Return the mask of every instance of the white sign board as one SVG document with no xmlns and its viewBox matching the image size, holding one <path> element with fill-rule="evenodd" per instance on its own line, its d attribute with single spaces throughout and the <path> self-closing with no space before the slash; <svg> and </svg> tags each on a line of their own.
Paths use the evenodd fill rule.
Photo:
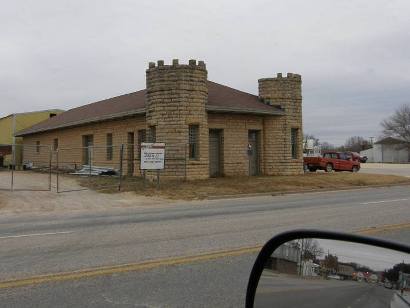
<svg viewBox="0 0 410 308">
<path fill-rule="evenodd" d="M 140 166 L 141 170 L 159 170 L 164 169 L 165 151 L 165 143 L 141 143 L 141 164 Z"/>
<path fill-rule="evenodd" d="M 314 148 L 314 140 L 312 139 L 307 139 L 306 142 L 305 149 L 309 150 L 313 150 Z"/>
</svg>

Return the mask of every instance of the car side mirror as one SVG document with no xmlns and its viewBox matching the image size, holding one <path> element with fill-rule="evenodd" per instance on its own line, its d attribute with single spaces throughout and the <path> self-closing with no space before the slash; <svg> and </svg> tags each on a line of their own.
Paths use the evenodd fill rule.
<svg viewBox="0 0 410 308">
<path fill-rule="evenodd" d="M 254 265 L 249 279 L 246 298 L 246 307 L 380 307 L 407 306 L 402 304 L 410 301 L 410 246 L 393 242 L 350 234 L 310 230 L 297 230 L 280 234 L 265 244 L 258 256 Z"/>
</svg>

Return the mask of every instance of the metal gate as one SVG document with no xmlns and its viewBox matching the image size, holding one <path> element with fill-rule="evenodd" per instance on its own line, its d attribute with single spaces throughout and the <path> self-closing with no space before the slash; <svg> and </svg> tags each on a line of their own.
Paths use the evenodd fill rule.
<svg viewBox="0 0 410 308">
<path fill-rule="evenodd" d="M 124 166 L 129 163 L 124 158 L 124 149 L 127 145 L 113 146 L 99 146 L 91 145 L 93 140 L 87 137 L 84 143 L 89 145 L 85 147 L 60 148 L 55 151 L 55 161 L 53 161 L 53 168 L 56 174 L 56 190 L 58 193 L 67 192 L 72 192 L 91 189 L 92 188 L 96 190 L 116 189 L 120 190 L 121 186 L 122 172 Z"/>
<path fill-rule="evenodd" d="M 51 147 L 47 145 L 41 145 L 38 143 L 33 145 L 18 144 L 0 145 L 1 150 L 0 153 L 2 164 L 0 168 L 0 190 L 23 191 L 47 191 L 51 190 L 52 174 L 52 168 L 51 164 L 52 158 L 52 154 Z"/>
</svg>

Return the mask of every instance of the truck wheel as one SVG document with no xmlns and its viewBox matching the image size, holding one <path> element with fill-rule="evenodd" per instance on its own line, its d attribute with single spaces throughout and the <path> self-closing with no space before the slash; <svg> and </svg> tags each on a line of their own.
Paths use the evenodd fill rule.
<svg viewBox="0 0 410 308">
<path fill-rule="evenodd" d="M 333 168 L 332 163 L 331 165 L 330 163 L 326 165 L 326 172 L 332 172 L 333 170 Z"/>
<path fill-rule="evenodd" d="M 357 166 L 353 166 L 352 168 L 352 172 L 355 173 L 359 171 L 359 168 Z"/>
</svg>

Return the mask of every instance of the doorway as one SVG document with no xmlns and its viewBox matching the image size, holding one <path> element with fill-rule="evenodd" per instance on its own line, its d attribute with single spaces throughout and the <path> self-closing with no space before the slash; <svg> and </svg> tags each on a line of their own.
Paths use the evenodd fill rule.
<svg viewBox="0 0 410 308">
<path fill-rule="evenodd" d="M 83 140 L 83 164 L 86 165 L 91 165 L 92 163 L 92 155 L 93 149 L 92 151 L 93 143 L 93 135 L 84 135 L 82 136 Z"/>
<path fill-rule="evenodd" d="M 250 130 L 248 133 L 248 149 L 249 171 L 249 175 L 252 176 L 258 175 L 260 174 L 259 157 L 259 149 L 260 131 L 254 130 Z"/>
<path fill-rule="evenodd" d="M 223 131 L 220 129 L 210 129 L 209 132 L 209 171 L 210 177 L 215 177 L 222 176 L 223 172 L 223 167 L 222 137 Z"/>
</svg>

